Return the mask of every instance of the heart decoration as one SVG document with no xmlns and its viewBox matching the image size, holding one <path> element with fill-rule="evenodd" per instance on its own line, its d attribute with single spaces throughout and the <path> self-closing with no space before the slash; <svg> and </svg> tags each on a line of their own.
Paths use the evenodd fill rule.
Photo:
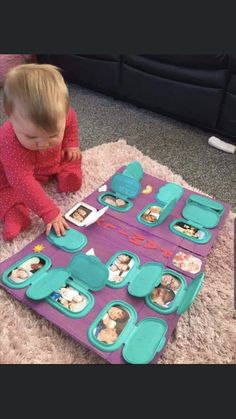
<svg viewBox="0 0 236 419">
<path fill-rule="evenodd" d="M 151 193 L 153 189 L 151 185 L 146 185 L 146 186 L 142 191 L 143 194 L 150 194 Z"/>
</svg>

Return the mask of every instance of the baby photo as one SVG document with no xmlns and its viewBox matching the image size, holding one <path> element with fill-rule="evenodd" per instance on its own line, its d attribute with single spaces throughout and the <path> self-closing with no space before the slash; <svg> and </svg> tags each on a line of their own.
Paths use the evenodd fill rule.
<svg viewBox="0 0 236 419">
<path fill-rule="evenodd" d="M 113 344 L 118 338 L 120 334 L 126 325 L 130 317 L 129 312 L 120 305 L 113 305 L 108 311 L 99 322 L 93 331 L 94 336 L 100 341 L 107 344 Z"/>
<path fill-rule="evenodd" d="M 84 221 L 87 217 L 92 211 L 91 209 L 84 207 L 86 206 L 80 205 L 75 211 L 70 214 L 72 218 L 73 218 L 79 222 L 80 222 Z"/>
<path fill-rule="evenodd" d="M 184 271 L 194 274 L 200 272 L 202 265 L 202 261 L 191 254 L 190 253 L 178 252 L 174 257 L 173 261 L 172 262 L 175 266 L 183 270 Z"/>
<path fill-rule="evenodd" d="M 109 272 L 109 276 L 108 280 L 114 283 L 118 283 L 122 282 L 127 275 L 134 264 L 134 259 L 130 256 L 126 254 L 120 254 L 115 260 L 108 268 Z"/>
<path fill-rule="evenodd" d="M 50 298 L 56 301 L 62 305 L 64 307 L 69 310 L 73 312 L 79 312 L 83 310 L 86 307 L 87 303 L 87 298 L 77 290 L 67 284 L 66 285 L 58 290 L 54 291 L 50 296 Z"/>
<path fill-rule="evenodd" d="M 26 280 L 39 270 L 45 265 L 45 261 L 41 258 L 37 257 L 32 257 L 17 267 L 8 274 L 8 278 L 15 282 L 16 283 L 20 283 Z"/>
<path fill-rule="evenodd" d="M 109 195 L 107 195 L 103 197 L 103 201 L 108 205 L 109 205 L 120 208 L 125 208 L 128 204 L 128 202 L 122 199 L 114 197 L 115 196 Z"/>
<path fill-rule="evenodd" d="M 88 223 L 90 219 L 89 215 L 96 214 L 97 212 L 96 208 L 93 207 L 86 203 L 82 202 L 81 202 L 79 203 L 78 203 L 73 207 L 65 214 L 65 218 L 74 224 L 78 226 L 84 226 L 87 222 L 88 220 Z"/>
<path fill-rule="evenodd" d="M 162 208 L 158 206 L 152 206 L 150 207 L 144 211 L 144 212 L 141 216 L 141 218 L 145 221 L 149 223 L 154 223 L 159 219 L 160 213 Z"/>
<path fill-rule="evenodd" d="M 170 274 L 163 274 L 161 284 L 153 289 L 151 293 L 151 301 L 156 304 L 162 307 L 167 308 L 174 299 L 181 286 L 181 284 L 180 280 L 176 277 Z"/>
<path fill-rule="evenodd" d="M 183 222 L 178 222 L 174 225 L 174 229 L 177 231 L 178 231 L 187 236 L 195 238 L 200 239 L 204 238 L 205 234 L 204 232 L 195 227 L 190 225 Z"/>
</svg>

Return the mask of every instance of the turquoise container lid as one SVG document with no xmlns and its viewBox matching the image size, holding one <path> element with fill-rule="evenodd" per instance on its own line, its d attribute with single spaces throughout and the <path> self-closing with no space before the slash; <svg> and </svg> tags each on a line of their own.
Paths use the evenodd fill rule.
<svg viewBox="0 0 236 419">
<path fill-rule="evenodd" d="M 157 221 L 157 223 L 158 225 L 162 223 L 167 217 L 170 214 L 176 203 L 176 201 L 177 200 L 173 199 L 167 203 L 163 208 L 160 213 L 160 215 Z M 157 203 L 158 205 L 158 202 Z"/>
<path fill-rule="evenodd" d="M 81 253 L 74 256 L 68 265 L 64 268 L 62 267 L 56 268 L 48 272 L 33 283 L 27 290 L 26 294 L 30 299 L 39 300 L 46 298 L 54 291 L 62 287 L 65 283 L 67 279 L 71 277 L 78 285 L 81 285 L 88 289 L 96 291 L 102 289 L 105 285 L 108 275 L 108 268 L 96 257 Z"/>
<path fill-rule="evenodd" d="M 63 268 L 56 268 L 49 271 L 41 277 L 40 277 L 35 281 L 31 284 L 31 285 L 26 291 L 26 296 L 34 300 L 41 300 L 47 297 L 54 291 L 62 287 L 66 282 L 69 276 L 68 272 Z"/>
<path fill-rule="evenodd" d="M 149 317 L 144 319 L 137 324 L 127 341 L 126 341 L 123 349 L 122 354 L 124 358 L 128 363 L 135 364 L 146 364 L 150 362 L 158 352 L 160 352 L 164 346 L 166 342 L 166 334 L 168 327 L 167 323 L 163 319 Z"/>
<path fill-rule="evenodd" d="M 184 189 L 179 185 L 175 183 L 172 183 L 170 182 L 160 188 L 156 196 L 156 199 L 161 201 L 166 202 L 174 200 L 176 201 L 180 199 L 184 192 Z"/>
<path fill-rule="evenodd" d="M 143 177 L 144 174 L 143 169 L 141 165 L 138 161 L 134 161 L 130 163 L 129 163 L 123 172 L 123 175 L 128 176 L 137 180 L 138 181 L 140 181 Z"/>
<path fill-rule="evenodd" d="M 95 256 L 88 255 L 80 253 L 73 257 L 67 267 L 67 270 L 70 272 L 73 279 L 82 284 L 87 288 L 93 291 L 97 291 L 102 289 L 105 285 L 109 276 L 109 272 L 107 266 L 101 262 L 99 258 Z"/>
<path fill-rule="evenodd" d="M 71 228 L 67 230 L 65 236 L 56 237 L 55 231 L 51 229 L 50 233 L 47 237 L 48 241 L 58 247 L 65 251 L 73 253 L 78 251 L 80 250 L 87 244 L 88 240 L 86 236 L 80 232 L 72 228 Z"/>
<path fill-rule="evenodd" d="M 187 288 L 183 299 L 177 310 L 177 314 L 181 315 L 182 314 L 188 309 L 195 299 L 200 291 L 205 277 L 205 273 L 200 273 L 200 274 L 196 276 L 196 277 L 190 284 Z"/>
<path fill-rule="evenodd" d="M 119 173 L 115 175 L 114 175 L 111 180 L 111 187 L 112 191 L 116 193 L 117 196 L 124 199 L 129 198 L 133 198 L 137 196 L 140 191 L 141 187 L 139 181 L 131 177 Z"/>
<path fill-rule="evenodd" d="M 213 228 L 217 226 L 220 220 L 220 218 L 224 210 L 224 206 L 219 203 L 213 201 L 207 198 L 202 197 L 197 195 L 191 195 L 188 199 L 182 213 L 185 219 L 195 222 L 204 227 L 209 228 Z"/>
<path fill-rule="evenodd" d="M 163 264 L 156 262 L 148 262 L 143 264 L 141 268 L 138 270 L 138 274 L 133 278 L 128 287 L 128 292 L 132 295 L 138 297 L 143 297 L 149 294 L 155 286 L 159 285 L 161 281 L 164 268 Z"/>
</svg>

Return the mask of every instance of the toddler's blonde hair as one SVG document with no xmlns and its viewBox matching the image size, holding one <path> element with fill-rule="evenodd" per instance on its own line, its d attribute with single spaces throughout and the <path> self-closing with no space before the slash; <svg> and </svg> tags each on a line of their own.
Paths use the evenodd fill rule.
<svg viewBox="0 0 236 419">
<path fill-rule="evenodd" d="M 48 64 L 39 64 L 31 63 L 16 66 L 9 71 L 6 76 L 3 91 L 3 103 L 5 111 L 9 117 L 12 114 L 16 105 L 20 106 L 20 111 L 23 116 L 39 127 L 49 132 L 55 132 L 58 128 L 58 120 L 67 114 L 69 107 L 69 93 L 66 85 L 58 67 Z"/>
</svg>

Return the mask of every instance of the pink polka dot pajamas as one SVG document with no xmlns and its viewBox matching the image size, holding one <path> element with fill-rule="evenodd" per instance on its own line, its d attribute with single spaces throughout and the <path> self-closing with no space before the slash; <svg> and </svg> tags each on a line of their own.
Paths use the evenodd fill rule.
<svg viewBox="0 0 236 419">
<path fill-rule="evenodd" d="M 14 207 L 19 209 L 17 215 L 18 219 L 22 217 L 22 223 L 24 224 L 23 218 L 27 219 L 28 215 L 29 209 L 42 218 L 45 224 L 49 223 L 59 215 L 60 210 L 53 201 L 46 193 L 41 184 L 47 181 L 51 175 L 56 175 L 59 192 L 74 192 L 80 188 L 82 181 L 81 158 L 75 162 L 69 162 L 61 159 L 61 152 L 63 148 L 74 147 L 79 147 L 77 116 L 72 107 L 68 112 L 63 140 L 61 144 L 57 146 L 44 151 L 32 151 L 25 148 L 21 145 L 16 136 L 10 121 L 6 121 L 0 128 L 0 220 L 4 221 L 7 216 L 8 212 L 14 210 Z"/>
</svg>

